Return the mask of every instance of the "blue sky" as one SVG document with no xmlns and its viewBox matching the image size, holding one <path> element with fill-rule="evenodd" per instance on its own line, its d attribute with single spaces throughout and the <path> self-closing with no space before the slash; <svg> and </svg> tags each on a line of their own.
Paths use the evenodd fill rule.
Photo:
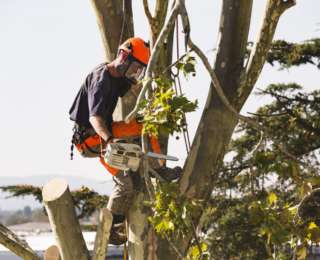
<svg viewBox="0 0 320 260">
<path fill-rule="evenodd" d="M 20 176 L 53 174 L 83 176 L 100 180 L 107 180 L 111 178 L 95 159 L 83 159 L 76 155 L 73 161 L 69 161 L 69 155 L 72 123 L 68 120 L 68 110 L 82 82 L 89 71 L 104 60 L 104 53 L 95 17 L 89 1 L 70 0 L 66 1 L 58 0 L 0 0 L 0 91 L 1 137 L 0 163 L 1 167 L 0 176 Z M 298 1 L 297 5 L 284 14 L 277 29 L 275 39 L 284 39 L 290 41 L 301 41 L 319 36 L 320 24 L 319 12 L 320 0 Z M 204 0 L 200 1 L 186 0 L 192 25 L 191 32 L 192 39 L 206 52 L 211 62 L 213 60 L 219 22 L 221 0 L 217 1 Z M 281 71 L 266 65 L 256 86 L 262 88 L 271 83 L 296 81 L 309 89 L 315 88 L 319 80 L 319 71 L 311 66 Z M 195 132 L 209 85 L 209 77 L 199 64 L 197 76 L 185 84 L 185 92 L 189 97 L 199 99 L 200 110 L 188 116 L 191 136 Z M 140 1 L 134 0 L 135 31 L 137 35 L 147 39 L 149 30 L 144 17 Z M 254 39 L 260 25 L 260 21 L 266 0 L 255 0 L 250 35 L 250 40 Z M 177 155 L 182 163 L 185 157 L 184 146 L 182 139 L 170 142 L 170 154 Z M 254 110 L 266 100 L 252 95 L 244 107 L 243 113 Z"/>
</svg>

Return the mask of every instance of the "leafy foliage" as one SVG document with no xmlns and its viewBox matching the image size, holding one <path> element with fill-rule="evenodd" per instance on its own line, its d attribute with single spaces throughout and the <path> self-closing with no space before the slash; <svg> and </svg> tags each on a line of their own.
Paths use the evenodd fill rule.
<svg viewBox="0 0 320 260">
<path fill-rule="evenodd" d="M 40 202 L 41 204 L 42 200 L 42 191 L 40 187 L 38 187 L 31 185 L 12 185 L 8 186 L 1 186 L 0 188 L 3 192 L 7 192 L 12 194 L 7 198 L 14 197 L 22 197 L 30 195 L 34 197 L 35 197 L 36 201 Z"/>
<path fill-rule="evenodd" d="M 231 142 L 229 150 L 230 160 L 226 161 L 218 178 L 215 193 L 211 201 L 211 205 L 204 219 L 204 229 L 207 233 L 210 252 L 215 259 L 267 259 L 271 258 L 284 259 L 292 259 L 294 252 L 302 257 L 307 251 L 307 246 L 310 241 L 317 243 L 320 239 L 320 231 L 318 219 L 310 213 L 318 209 L 319 200 L 314 196 L 300 205 L 298 214 L 298 203 L 315 188 L 319 187 L 320 183 L 319 171 L 320 125 L 320 91 L 317 90 L 309 93 L 303 92 L 301 87 L 295 84 L 279 84 L 270 86 L 264 91 L 260 91 L 259 95 L 270 95 L 274 101 L 270 104 L 263 106 L 254 114 L 254 118 L 271 130 L 273 136 L 261 136 L 260 132 L 245 123 L 240 123 L 237 132 L 237 138 Z M 284 144 L 289 154 L 283 152 L 278 144 Z"/>
<path fill-rule="evenodd" d="M 83 186 L 79 189 L 71 192 L 77 212 L 78 218 L 83 218 L 91 216 L 96 210 L 105 207 L 108 201 L 108 196 L 104 195 L 101 195 L 85 186 Z M 42 203 L 42 188 L 30 185 L 13 185 L 11 186 L 4 186 L 0 187 L 1 190 L 5 192 L 11 193 L 11 197 L 21 197 L 30 195 L 34 197 L 38 202 Z"/>
<path fill-rule="evenodd" d="M 194 245 L 190 249 L 186 259 L 194 260 L 199 259 L 210 259 L 207 244 L 203 241 L 199 242 L 195 234 L 195 227 L 193 222 L 192 215 L 201 209 L 202 205 L 201 201 L 192 200 L 179 192 L 179 188 L 177 183 L 166 183 L 157 185 L 157 188 L 154 201 L 144 202 L 152 209 L 152 213 L 148 219 L 153 226 L 157 234 L 158 234 L 164 238 L 168 236 L 170 240 L 176 240 L 183 239 L 187 234 L 194 233 Z"/>
<path fill-rule="evenodd" d="M 320 39 L 311 39 L 300 44 L 292 43 L 287 42 L 283 40 L 278 40 L 273 42 L 271 47 L 266 61 L 272 65 L 276 62 L 278 62 L 282 68 L 287 68 L 291 66 L 296 66 L 304 64 L 310 64 L 315 65 L 320 69 Z"/>
<path fill-rule="evenodd" d="M 159 184 L 156 191 L 155 200 L 147 203 L 147 205 L 151 207 L 153 211 L 153 215 L 149 217 L 150 223 L 155 227 L 155 231 L 162 236 L 166 235 L 182 238 L 190 232 L 190 227 L 192 227 L 192 220 L 191 216 L 198 210 L 201 205 L 199 201 L 191 200 L 182 194 L 178 192 L 179 186 L 175 183 L 168 183 L 166 184 Z"/>
<path fill-rule="evenodd" d="M 106 207 L 109 197 L 106 195 L 101 195 L 85 186 L 83 186 L 78 190 L 72 191 L 71 194 L 73 198 L 75 205 L 75 206 L 79 213 L 78 214 L 78 218 L 82 218 L 91 216 L 97 209 L 102 209 L 100 208 Z"/>
<path fill-rule="evenodd" d="M 159 131 L 169 134 L 173 134 L 175 132 L 181 132 L 186 125 L 185 118 L 185 113 L 194 111 L 197 107 L 197 101 L 191 102 L 186 96 L 177 94 L 177 90 L 175 90 L 175 80 L 164 75 L 160 75 L 152 80 L 154 88 L 150 97 L 142 102 L 140 105 L 139 117 L 143 118 L 143 132 L 158 136 Z M 195 61 L 194 57 L 186 55 L 185 58 L 175 64 L 176 68 L 180 71 L 187 77 L 190 73 L 195 75 Z"/>
</svg>

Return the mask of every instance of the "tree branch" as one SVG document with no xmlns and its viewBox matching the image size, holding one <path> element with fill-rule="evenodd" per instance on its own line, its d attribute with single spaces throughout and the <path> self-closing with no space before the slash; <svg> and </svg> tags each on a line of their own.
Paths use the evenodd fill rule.
<svg viewBox="0 0 320 260">
<path fill-rule="evenodd" d="M 281 15 L 288 9 L 296 4 L 296 0 L 268 0 L 264 17 L 262 26 L 257 40 L 254 45 L 253 49 L 250 55 L 248 63 L 243 75 L 238 94 L 239 96 L 238 107 L 241 107 L 250 93 L 256 82 L 260 74 L 267 57 L 268 52 L 272 42 L 277 25 Z"/>
<path fill-rule="evenodd" d="M 0 224 L 0 243 L 6 247 L 11 251 L 24 259 L 29 260 L 40 260 L 40 257 L 31 249 L 27 243 L 22 241 L 10 230 L 4 226 Z"/>
<path fill-rule="evenodd" d="M 173 249 L 179 258 L 180 259 L 182 260 L 185 259 L 182 252 L 180 251 L 172 241 L 167 234 L 164 234 L 165 237 L 169 244 Z"/>
<path fill-rule="evenodd" d="M 289 113 L 285 112 L 272 114 L 268 114 L 258 113 L 248 112 L 248 114 L 253 115 L 259 117 L 277 117 L 286 115 Z"/>
<path fill-rule="evenodd" d="M 211 78 L 214 87 L 219 97 L 228 110 L 233 113 L 236 117 L 258 129 L 262 131 L 264 131 L 264 130 L 261 125 L 260 125 L 256 122 L 250 118 L 242 115 L 238 113 L 238 112 L 230 103 L 224 93 L 219 80 L 215 72 L 211 67 L 209 62 L 207 58 L 200 48 L 197 47 L 192 41 L 190 37 L 189 36 L 188 46 L 197 54 L 204 65 Z"/>
<path fill-rule="evenodd" d="M 184 2 L 184 0 L 177 0 L 173 8 L 170 13 L 169 18 L 163 27 L 159 36 L 156 42 L 150 58 L 150 59 L 143 82 L 143 86 L 137 99 L 136 104 L 134 108 L 128 115 L 125 120 L 126 122 L 130 122 L 136 115 L 137 114 L 140 102 L 143 100 L 147 91 L 151 86 L 152 79 L 152 75 L 157 65 L 157 61 L 160 53 L 161 48 L 163 45 L 165 40 L 168 36 L 175 23 L 175 21 L 179 13 L 179 11 L 181 6 L 181 2 Z"/>
<path fill-rule="evenodd" d="M 144 10 L 145 13 L 151 28 L 152 28 L 152 24 L 154 23 L 154 18 L 151 13 L 149 7 L 148 0 L 143 0 L 143 4 Z"/>
</svg>

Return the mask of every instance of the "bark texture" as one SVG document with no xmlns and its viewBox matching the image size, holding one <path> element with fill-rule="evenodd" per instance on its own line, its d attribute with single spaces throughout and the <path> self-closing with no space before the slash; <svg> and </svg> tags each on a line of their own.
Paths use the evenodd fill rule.
<svg viewBox="0 0 320 260">
<path fill-rule="evenodd" d="M 96 235 L 94 247 L 94 254 L 92 259 L 95 260 L 105 260 L 107 253 L 110 231 L 112 224 L 113 217 L 109 209 L 105 208 L 100 211 L 99 222 Z"/>
<path fill-rule="evenodd" d="M 207 198 L 211 193 L 213 186 L 214 169 L 216 169 L 223 155 L 237 121 L 235 117 L 223 104 L 213 87 L 211 86 L 199 126 L 197 130 L 190 154 L 185 164 L 185 169 L 183 177 L 181 181 L 181 191 L 186 192 L 192 197 L 199 198 Z M 239 85 L 241 72 L 243 68 L 244 57 L 246 48 L 252 5 L 252 0 L 242 0 L 238 1 L 226 0 L 223 3 L 220 22 L 218 49 L 214 65 L 214 69 L 219 79 L 225 95 L 231 104 L 237 99 L 237 88 Z"/>
<path fill-rule="evenodd" d="M 41 259 L 29 246 L 25 241 L 21 241 L 13 232 L 4 226 L 0 224 L 0 243 L 6 247 L 12 252 L 24 259 L 29 260 L 39 260 Z"/>
<path fill-rule="evenodd" d="M 147 192 L 140 191 L 137 195 L 135 199 L 134 203 L 130 210 L 128 218 L 129 228 L 129 238 L 128 236 L 129 246 L 128 248 L 129 252 L 129 260 L 142 259 L 149 259 L 148 256 L 149 252 L 148 247 L 148 233 L 149 225 L 147 219 L 147 213 L 146 208 L 143 207 L 144 201 L 149 199 L 147 197 Z"/>
<path fill-rule="evenodd" d="M 59 248 L 55 245 L 53 245 L 46 249 L 46 251 L 44 253 L 44 260 L 58 260 L 62 259 L 60 257 Z"/>
<path fill-rule="evenodd" d="M 43 187 L 42 196 L 52 229 L 56 239 L 62 260 L 89 260 L 90 258 L 81 230 L 79 223 L 76 216 L 73 200 L 67 184 L 63 179 L 53 179 Z"/>
<path fill-rule="evenodd" d="M 132 0 L 91 0 L 92 5 L 95 12 L 103 43 L 106 57 L 106 61 L 112 61 L 116 57 L 118 46 L 128 38 L 134 36 L 134 29 L 132 9 Z M 120 99 L 116 108 L 114 115 L 114 119 L 117 121 L 123 120 L 124 116 L 130 112 L 134 106 L 136 98 L 130 91 L 125 97 Z"/>
<path fill-rule="evenodd" d="M 256 40 L 249 58 L 247 66 L 243 72 L 241 79 L 242 79 L 240 87 L 238 89 L 238 94 L 239 98 L 236 104 L 237 108 L 241 108 L 252 90 L 261 72 L 266 60 L 267 55 L 275 33 L 279 20 L 282 14 L 289 8 L 296 4 L 296 0 L 269 0 L 267 3 L 265 12 L 264 14 L 262 26 Z"/>
<path fill-rule="evenodd" d="M 134 35 L 133 25 L 132 10 L 132 4 L 131 0 L 127 0 L 123 1 L 119 0 L 91 0 L 92 5 L 96 14 L 97 20 L 106 54 L 106 60 L 109 61 L 113 60 L 116 56 L 118 47 L 124 40 Z"/>
</svg>

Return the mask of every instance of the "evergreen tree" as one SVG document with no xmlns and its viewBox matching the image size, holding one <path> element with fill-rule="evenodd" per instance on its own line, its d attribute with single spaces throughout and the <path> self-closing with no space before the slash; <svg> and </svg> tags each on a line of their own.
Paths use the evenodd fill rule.
<svg viewBox="0 0 320 260">
<path fill-rule="evenodd" d="M 236 134 L 229 147 L 229 155 L 222 168 L 217 180 L 216 188 L 212 196 L 211 205 L 203 218 L 204 229 L 213 259 L 268 259 L 273 256 L 279 259 L 292 259 L 293 255 L 302 256 L 306 253 L 309 242 L 320 242 L 320 235 L 319 220 L 316 215 L 320 208 L 317 189 L 314 197 L 310 196 L 311 190 L 320 187 L 319 167 L 320 129 L 320 90 L 306 92 L 299 84 L 272 84 L 264 90 L 260 90 L 256 95 L 269 95 L 273 101 L 269 104 L 262 106 L 252 115 L 252 119 L 258 121 L 269 132 L 263 133 L 250 125 L 242 122 L 238 125 Z M 276 61 L 284 68 L 307 63 L 314 64 L 319 68 L 319 40 L 316 39 L 301 45 L 288 44 L 283 41 L 274 42 L 268 61 L 272 64 Z M 299 204 L 304 197 L 304 203 Z"/>
</svg>

